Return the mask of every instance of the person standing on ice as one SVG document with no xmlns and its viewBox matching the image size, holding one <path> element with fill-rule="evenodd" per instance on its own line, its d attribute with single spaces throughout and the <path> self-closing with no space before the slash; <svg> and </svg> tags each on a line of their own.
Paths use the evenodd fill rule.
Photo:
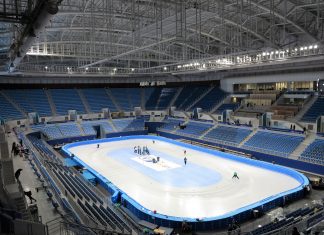
<svg viewBox="0 0 324 235">
<path fill-rule="evenodd" d="M 235 178 L 239 179 L 238 174 L 237 176 L 237 172 L 234 172 L 232 179 Z"/>
<path fill-rule="evenodd" d="M 185 166 L 187 162 L 187 158 L 185 156 L 184 161 Z"/>
<path fill-rule="evenodd" d="M 97 144 L 97 148 L 101 147 L 99 146 L 101 145 Z"/>
</svg>

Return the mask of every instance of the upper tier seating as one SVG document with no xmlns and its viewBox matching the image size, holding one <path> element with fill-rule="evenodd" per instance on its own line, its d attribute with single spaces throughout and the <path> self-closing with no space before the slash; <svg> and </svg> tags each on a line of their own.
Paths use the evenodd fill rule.
<svg viewBox="0 0 324 235">
<path fill-rule="evenodd" d="M 130 104 L 131 109 L 130 110 L 134 111 L 134 107 L 141 107 L 141 88 L 127 88 L 123 91 L 126 92 L 127 92 Z"/>
<path fill-rule="evenodd" d="M 299 158 L 300 159 L 304 161 L 306 161 L 317 164 L 321 164 L 324 165 L 324 139 L 316 139 L 306 148 Z"/>
<path fill-rule="evenodd" d="M 11 103 L 9 103 L 0 93 L 0 119 L 8 120 L 13 119 L 19 119 L 23 118 L 22 112 L 21 114 Z"/>
<path fill-rule="evenodd" d="M 50 90 L 54 104 L 55 104 L 57 114 L 62 115 L 66 115 L 68 112 L 68 110 L 76 110 L 78 114 L 80 114 L 85 113 L 85 109 L 78 93 L 77 90 L 73 89 L 53 89 L 51 90 Z"/>
<path fill-rule="evenodd" d="M 180 119 L 168 118 L 164 125 L 159 129 L 163 130 L 167 130 L 171 131 L 174 130 L 179 127 L 179 123 L 180 125 L 182 124 L 186 121 L 182 119 Z"/>
<path fill-rule="evenodd" d="M 267 150 L 274 153 L 275 154 L 285 156 L 291 154 L 304 139 L 304 137 L 302 136 L 289 135 L 270 132 L 264 131 L 258 131 L 255 135 L 250 138 L 244 145 L 246 147 L 250 149 L 259 151 L 263 150 Z"/>
<path fill-rule="evenodd" d="M 102 111 L 102 108 L 108 108 L 113 112 L 118 111 L 116 107 L 111 100 L 108 95 L 105 89 L 103 88 L 94 88 L 92 89 L 83 89 L 82 91 L 87 101 L 92 112 L 97 112 L 97 113 Z"/>
<path fill-rule="evenodd" d="M 197 108 L 201 108 L 205 111 L 209 111 L 216 105 L 220 102 L 226 97 L 226 93 L 219 88 L 218 87 L 214 87 L 213 89 L 194 105 L 191 109 Z"/>
<path fill-rule="evenodd" d="M 159 99 L 162 89 L 161 87 L 156 87 L 158 88 L 155 88 L 146 102 L 145 107 L 146 110 L 155 110 L 155 109 L 157 105 L 157 103 Z"/>
<path fill-rule="evenodd" d="M 58 126 L 62 134 L 66 137 L 82 136 L 83 135 L 81 131 L 77 125 L 76 123 L 66 123 L 62 124 L 59 124 Z"/>
<path fill-rule="evenodd" d="M 144 128 L 144 119 L 142 118 L 135 118 L 137 119 L 129 118 L 126 118 L 122 119 L 114 119 L 112 120 L 118 132 L 119 131 L 123 131 L 138 130 L 143 130 Z"/>
<path fill-rule="evenodd" d="M 246 137 L 252 133 L 252 130 L 244 128 L 240 128 L 223 126 L 217 126 L 216 128 L 207 133 L 204 137 L 205 140 L 218 141 L 233 143 L 238 144 L 242 142 Z"/>
<path fill-rule="evenodd" d="M 196 100 L 205 92 L 207 91 L 209 87 L 207 86 L 185 86 L 182 90 L 179 95 L 175 101 L 173 105 L 179 110 L 185 110 Z"/>
<path fill-rule="evenodd" d="M 119 106 L 122 110 L 123 111 L 133 111 L 134 109 L 134 107 L 141 107 L 141 88 L 110 88 L 110 90 L 113 95 L 115 100 Z"/>
<path fill-rule="evenodd" d="M 223 104 L 217 108 L 218 109 L 214 112 L 217 113 L 221 113 L 226 110 L 230 110 L 234 111 L 241 105 L 238 103 L 230 103 L 226 104 Z"/>
<path fill-rule="evenodd" d="M 29 90 L 9 90 L 3 91 L 16 103 L 27 113 L 33 112 L 37 112 L 40 116 L 51 116 L 52 114 L 50 106 L 46 95 L 44 91 L 45 90 L 37 89 L 33 89 Z"/>
<path fill-rule="evenodd" d="M 211 123 L 205 123 L 199 122 L 189 121 L 184 129 L 178 129 L 176 132 L 176 134 L 187 135 L 195 136 L 198 137 L 204 133 L 206 131 L 214 125 Z"/>
<path fill-rule="evenodd" d="M 324 115 L 324 97 L 318 97 L 318 98 L 314 103 L 307 111 L 302 118 L 301 121 L 308 122 L 315 122 L 318 117 L 322 115 Z"/>
<path fill-rule="evenodd" d="M 176 93 L 177 92 L 177 88 L 163 88 L 161 91 L 161 93 L 157 104 L 156 109 L 166 109 L 170 103 L 172 99 Z"/>
</svg>

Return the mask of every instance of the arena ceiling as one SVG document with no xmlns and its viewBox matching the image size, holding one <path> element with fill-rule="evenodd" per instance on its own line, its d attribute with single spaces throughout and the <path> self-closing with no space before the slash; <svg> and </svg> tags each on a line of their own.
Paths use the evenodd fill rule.
<svg viewBox="0 0 324 235">
<path fill-rule="evenodd" d="M 155 67 L 182 62 L 209 58 L 213 56 L 264 50 L 276 50 L 297 47 L 314 43 L 319 44 L 323 43 L 324 35 L 324 0 L 49 0 L 45 1 L 29 0 L 11 0 L 3 2 L 0 8 L 0 50 L 2 70 L 6 70 L 10 67 L 37 68 L 34 66 L 42 66 L 48 68 L 55 66 L 61 66 L 65 69 L 78 68 L 126 68 L 130 69 Z M 45 22 L 44 28 L 36 26 Z M 44 11 L 51 13 L 44 17 Z M 58 11 L 52 9 L 58 6 Z"/>
</svg>

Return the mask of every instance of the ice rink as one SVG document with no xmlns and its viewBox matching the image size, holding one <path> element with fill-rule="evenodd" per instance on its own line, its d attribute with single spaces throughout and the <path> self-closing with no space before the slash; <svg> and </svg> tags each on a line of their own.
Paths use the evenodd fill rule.
<svg viewBox="0 0 324 235">
<path fill-rule="evenodd" d="M 138 139 L 129 139 L 111 142 L 99 143 L 101 147 L 97 148 L 97 143 L 91 143 L 84 145 L 68 148 L 68 150 L 94 170 L 110 181 L 117 187 L 145 208 L 167 216 L 194 218 L 221 217 L 242 209 L 269 197 L 294 189 L 302 185 L 296 179 L 284 174 L 217 156 L 217 154 L 225 154 L 215 151 L 208 153 L 182 146 L 175 143 L 166 142 L 162 140 L 153 140 L 139 137 Z M 133 152 L 135 146 L 147 146 L 152 157 L 160 157 L 159 163 L 154 163 Z M 237 172 L 239 179 L 232 179 L 233 172 Z M 187 165 L 184 164 L 184 157 L 187 157 Z"/>
</svg>

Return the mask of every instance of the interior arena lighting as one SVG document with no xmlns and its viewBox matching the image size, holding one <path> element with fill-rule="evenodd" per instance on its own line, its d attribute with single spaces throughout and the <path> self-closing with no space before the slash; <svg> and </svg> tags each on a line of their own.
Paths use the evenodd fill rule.
<svg viewBox="0 0 324 235">
<path fill-rule="evenodd" d="M 133 68 L 131 70 L 133 73 L 135 69 Z"/>
<path fill-rule="evenodd" d="M 117 71 L 117 68 L 114 68 L 113 71 Z"/>
<path fill-rule="evenodd" d="M 275 54 L 279 54 L 279 51 L 276 51 Z"/>
<path fill-rule="evenodd" d="M 266 53 L 264 52 L 263 51 L 262 56 L 266 56 Z"/>
<path fill-rule="evenodd" d="M 100 71 L 100 68 L 97 68 L 98 71 Z"/>
<path fill-rule="evenodd" d="M 297 47 L 296 49 L 295 47 L 295 51 L 298 51 Z"/>
<path fill-rule="evenodd" d="M 305 47 L 304 46 L 304 50 L 307 50 L 309 48 Z"/>
<path fill-rule="evenodd" d="M 177 68 L 181 68 L 181 65 L 178 65 Z"/>
<path fill-rule="evenodd" d="M 300 51 L 303 51 L 305 49 L 302 47 L 301 46 Z"/>
<path fill-rule="evenodd" d="M 164 70 L 167 70 L 167 67 L 164 67 Z"/>
<path fill-rule="evenodd" d="M 46 71 L 48 68 L 48 66 L 45 66 Z"/>
<path fill-rule="evenodd" d="M 319 46 L 315 44 L 314 47 L 314 49 L 317 49 L 318 47 Z"/>
<path fill-rule="evenodd" d="M 87 67 L 85 69 L 87 72 L 89 68 Z"/>
<path fill-rule="evenodd" d="M 309 47 L 310 50 L 314 48 L 313 47 L 312 45 L 310 46 Z"/>
</svg>

